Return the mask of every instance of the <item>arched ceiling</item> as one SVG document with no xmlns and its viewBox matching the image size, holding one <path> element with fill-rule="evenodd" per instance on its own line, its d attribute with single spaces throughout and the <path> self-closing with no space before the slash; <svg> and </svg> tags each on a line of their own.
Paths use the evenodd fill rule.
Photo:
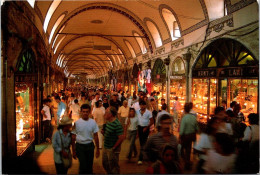
<svg viewBox="0 0 260 175">
<path fill-rule="evenodd" d="M 142 54 L 142 50 L 136 38 L 137 37 L 142 39 L 147 51 L 153 53 L 156 48 L 155 42 L 152 35 L 153 31 L 149 31 L 146 22 L 151 21 L 156 27 L 159 32 L 162 41 L 171 40 L 171 36 L 165 20 L 163 19 L 162 10 L 164 7 L 173 14 L 179 27 L 181 34 L 193 26 L 204 21 L 208 21 L 208 12 L 204 0 L 187 0 L 183 1 L 177 0 L 164 0 L 152 1 L 148 0 L 126 1 L 110 0 L 112 1 L 61 1 L 51 17 L 47 29 L 46 34 L 48 38 L 53 28 L 56 28 L 50 44 L 50 49 L 53 45 L 54 58 L 62 69 L 65 69 L 68 74 L 77 74 L 84 73 L 90 75 L 104 75 L 111 69 L 120 67 L 133 57 L 126 44 L 127 40 L 129 42 L 137 56 Z M 52 5 L 53 1 L 36 1 L 34 7 L 44 23 L 47 13 Z M 66 14 L 59 24 L 55 27 L 56 22 L 62 14 Z"/>
</svg>

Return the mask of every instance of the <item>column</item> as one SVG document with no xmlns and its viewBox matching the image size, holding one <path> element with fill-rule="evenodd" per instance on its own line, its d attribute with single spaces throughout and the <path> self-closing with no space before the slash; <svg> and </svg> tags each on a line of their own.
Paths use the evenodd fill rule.
<svg viewBox="0 0 260 175">
<path fill-rule="evenodd" d="M 169 70 L 170 58 L 168 54 L 168 56 L 165 60 L 164 58 L 164 63 L 166 67 L 166 96 L 167 110 L 170 111 L 170 85 L 169 74 Z"/>
<path fill-rule="evenodd" d="M 191 100 L 191 95 L 190 93 L 191 89 L 189 80 L 190 68 L 190 64 L 191 54 L 189 50 L 188 49 L 187 53 L 183 54 L 183 58 L 185 61 L 185 70 L 186 86 L 186 102 L 190 102 Z"/>
</svg>

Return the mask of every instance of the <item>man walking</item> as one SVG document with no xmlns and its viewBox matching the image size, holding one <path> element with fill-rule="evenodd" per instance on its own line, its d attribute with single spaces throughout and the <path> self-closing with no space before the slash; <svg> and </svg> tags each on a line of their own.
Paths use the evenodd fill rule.
<svg viewBox="0 0 260 175">
<path fill-rule="evenodd" d="M 150 126 L 154 124 L 151 111 L 147 110 L 146 107 L 146 103 L 145 101 L 141 101 L 139 102 L 140 106 L 140 110 L 138 110 L 136 111 L 138 118 L 138 124 L 139 122 L 138 129 L 139 139 L 141 148 L 138 161 L 138 165 L 140 165 L 142 164 L 143 156 L 143 149 L 148 137 L 149 133 Z"/>
<path fill-rule="evenodd" d="M 159 119 L 157 127 L 158 129 L 158 133 L 155 134 L 150 137 L 149 138 L 145 146 L 144 151 L 145 154 L 149 161 L 154 162 L 163 157 L 160 157 L 162 148 L 165 144 L 169 144 L 170 145 L 175 149 L 177 150 L 177 144 L 178 146 L 177 138 L 173 135 L 171 131 L 172 121 L 172 116 L 168 115 L 170 114 L 164 113 L 166 114 L 161 115 Z M 179 155 L 174 155 L 177 156 Z"/>
<path fill-rule="evenodd" d="M 105 118 L 107 121 L 105 128 L 103 128 L 104 136 L 104 146 L 102 163 L 104 168 L 108 174 L 120 174 L 119 159 L 119 155 L 121 148 L 121 143 L 122 143 L 124 139 L 122 126 L 120 122 L 116 117 L 117 115 L 117 111 L 115 107 L 110 107 L 106 109 Z"/>
<path fill-rule="evenodd" d="M 56 95 L 55 100 L 58 104 L 57 119 L 57 125 L 59 122 L 60 118 L 62 118 L 66 110 L 66 106 L 65 103 L 62 102 L 59 96 L 57 96 Z"/>
<path fill-rule="evenodd" d="M 43 102 L 43 110 L 42 108 L 41 113 L 43 116 L 42 122 L 43 126 L 43 132 L 44 130 L 43 134 L 44 138 L 43 136 L 43 141 L 48 141 L 46 142 L 51 143 L 52 129 L 51 123 L 51 119 L 50 106 L 49 108 L 50 104 L 50 100 L 48 99 L 44 99 Z"/>
<path fill-rule="evenodd" d="M 99 129 L 98 126 L 95 121 L 89 117 L 91 109 L 90 105 L 84 104 L 81 107 L 81 111 L 82 117 L 75 122 L 73 131 L 72 132 L 72 143 L 73 157 L 75 160 L 77 156 L 80 164 L 79 169 L 79 174 L 93 174 L 93 167 L 94 151 L 95 147 L 93 141 L 93 136 L 95 141 L 96 149 L 96 158 L 98 158 L 100 154 L 99 148 L 99 144 L 98 133 Z M 76 145 L 75 143 L 76 140 Z"/>
</svg>

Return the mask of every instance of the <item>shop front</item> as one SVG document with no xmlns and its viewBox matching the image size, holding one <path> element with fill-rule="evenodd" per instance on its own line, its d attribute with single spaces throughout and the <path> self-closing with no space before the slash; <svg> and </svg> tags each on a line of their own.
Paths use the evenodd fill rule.
<svg viewBox="0 0 260 175">
<path fill-rule="evenodd" d="M 30 48 L 22 54 L 17 65 L 17 70 L 15 73 L 15 100 L 16 104 L 15 105 L 16 127 L 16 138 L 17 156 L 21 156 L 30 148 L 32 148 L 36 139 L 35 135 L 36 135 L 35 131 L 37 131 L 37 105 L 36 107 L 37 101 L 37 83 L 38 77 L 35 68 L 35 57 L 33 52 Z"/>
<path fill-rule="evenodd" d="M 185 72 L 184 61 L 179 57 L 177 58 L 176 58 L 172 65 L 172 73 L 170 76 L 170 109 L 171 113 L 173 109 L 173 105 L 176 99 L 177 96 L 178 98 L 178 100 L 181 104 L 183 109 L 185 103 L 186 97 L 186 83 Z M 182 112 L 184 111 L 179 111 Z"/>
<path fill-rule="evenodd" d="M 129 72 L 130 71 L 126 70 L 124 72 L 124 86 L 123 91 L 127 92 L 128 90 L 129 92 Z"/>
<path fill-rule="evenodd" d="M 227 109 L 232 101 L 236 101 L 240 104 L 242 109 L 241 111 L 246 116 L 250 113 L 258 113 L 258 89 L 259 67 L 258 60 L 253 56 L 249 50 L 237 41 L 229 39 L 220 39 L 213 42 L 203 50 L 193 67 L 192 74 L 192 99 L 194 106 L 194 110 L 197 111 L 200 119 L 205 120 L 210 116 L 214 114 L 214 109 L 218 106 L 223 106 Z"/>
<path fill-rule="evenodd" d="M 155 91 L 160 93 L 158 97 L 159 101 L 158 100 L 159 108 L 161 105 L 161 101 L 159 100 L 163 98 L 166 99 L 166 67 L 163 61 L 163 60 L 158 58 L 155 62 L 152 71 L 152 83 L 153 81 L 152 87 L 152 91 Z"/>
<path fill-rule="evenodd" d="M 139 70 L 138 65 L 135 63 L 132 70 L 131 76 L 131 80 L 130 87 L 131 85 L 130 90 L 132 95 L 135 90 L 137 93 L 138 89 L 138 85 L 137 83 Z"/>
</svg>

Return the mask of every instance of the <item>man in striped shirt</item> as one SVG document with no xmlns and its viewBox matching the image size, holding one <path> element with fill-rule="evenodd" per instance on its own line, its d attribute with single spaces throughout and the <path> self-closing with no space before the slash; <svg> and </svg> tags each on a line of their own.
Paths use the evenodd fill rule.
<svg viewBox="0 0 260 175">
<path fill-rule="evenodd" d="M 154 162 L 163 158 L 161 157 L 160 156 L 161 152 L 164 145 L 167 144 L 171 145 L 176 151 L 177 153 L 177 146 L 178 144 L 176 136 L 173 135 L 170 131 L 171 126 L 172 124 L 172 120 L 173 118 L 168 114 L 163 114 L 159 119 L 157 127 L 159 132 L 155 134 L 150 137 L 149 138 L 144 148 L 144 154 L 146 159 L 148 159 L 148 161 Z M 177 161 L 178 158 L 178 155 L 174 155 L 177 156 L 177 157 L 175 157 Z"/>
<path fill-rule="evenodd" d="M 115 107 L 112 106 L 106 109 L 106 111 L 104 118 L 108 121 L 103 129 L 104 135 L 104 146 L 102 163 L 104 168 L 108 174 L 120 174 L 119 159 L 119 155 L 121 148 L 121 143 L 122 143 L 124 139 L 123 132 L 123 128 L 120 122 L 116 117 L 117 115 L 117 111 Z"/>
</svg>

